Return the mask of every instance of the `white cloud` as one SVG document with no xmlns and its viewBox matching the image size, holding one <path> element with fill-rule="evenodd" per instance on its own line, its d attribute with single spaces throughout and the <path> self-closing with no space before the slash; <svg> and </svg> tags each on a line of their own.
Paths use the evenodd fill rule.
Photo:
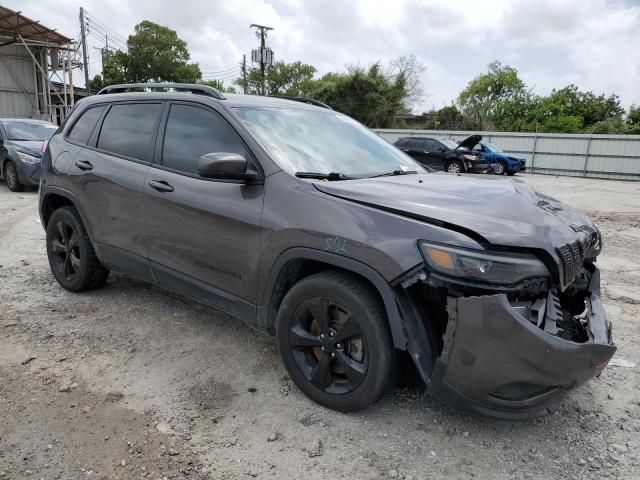
<svg viewBox="0 0 640 480">
<path fill-rule="evenodd" d="M 531 0 L 489 1 L 466 0 L 446 2 L 431 0 L 365 1 L 339 2 L 323 0 L 240 0 L 232 2 L 204 2 L 196 0 L 142 2 L 136 3 L 119 0 L 85 0 L 81 3 L 97 18 L 126 38 L 138 21 L 148 19 L 174 28 L 187 41 L 194 60 L 211 75 L 239 64 L 243 53 L 249 55 L 258 40 L 248 28 L 250 23 L 262 23 L 276 28 L 268 37 L 277 59 L 289 61 L 299 60 L 315 65 L 320 73 L 342 69 L 349 64 L 366 65 L 377 60 L 388 61 L 401 55 L 414 54 L 426 67 L 422 80 L 427 96 L 414 107 L 418 111 L 450 103 L 467 82 L 483 71 L 490 61 L 497 59 L 518 69 L 525 82 L 541 93 L 573 83 L 597 93 L 618 93 L 625 105 L 640 103 L 640 56 L 637 51 L 640 44 L 640 7 L 639 3 L 608 0 Z M 73 0 L 62 3 L 51 0 L 5 0 L 5 4 L 69 36 L 77 36 L 79 0 Z M 100 70 L 99 53 L 92 49 L 92 74 Z"/>
</svg>

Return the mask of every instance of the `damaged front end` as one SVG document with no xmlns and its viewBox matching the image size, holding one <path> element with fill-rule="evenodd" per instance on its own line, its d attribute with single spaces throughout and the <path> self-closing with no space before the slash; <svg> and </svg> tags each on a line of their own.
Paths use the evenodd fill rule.
<svg viewBox="0 0 640 480">
<path fill-rule="evenodd" d="M 600 274 L 587 248 L 577 258 L 560 260 L 560 268 L 546 278 L 518 278 L 513 285 L 496 285 L 454 277 L 435 270 L 428 256 L 424 266 L 413 271 L 396 284 L 396 292 L 409 338 L 407 349 L 412 356 L 432 395 L 460 411 L 513 419 L 534 417 L 545 413 L 548 405 L 563 393 L 582 384 L 602 371 L 616 350 L 612 340 L 610 323 L 606 319 L 600 296 Z M 566 267 L 568 260 L 580 262 L 569 275 Z M 447 264 L 452 262 L 443 256 L 438 261 Z M 520 276 L 527 276 L 521 272 L 532 266 L 521 266 Z M 474 263 L 472 268 L 488 269 Z"/>
</svg>

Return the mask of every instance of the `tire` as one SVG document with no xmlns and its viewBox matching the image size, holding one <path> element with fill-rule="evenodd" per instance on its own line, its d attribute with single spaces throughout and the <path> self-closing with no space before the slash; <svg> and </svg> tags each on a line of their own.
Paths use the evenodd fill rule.
<svg viewBox="0 0 640 480">
<path fill-rule="evenodd" d="M 20 182 L 17 170 L 14 163 L 10 160 L 5 166 L 4 173 L 4 177 L 8 187 L 10 191 L 16 192 L 20 192 L 24 190 L 25 186 Z"/>
<path fill-rule="evenodd" d="M 279 310 L 276 325 L 276 332 L 281 355 L 287 371 L 300 390 L 315 402 L 332 409 L 345 412 L 363 409 L 381 397 L 395 376 L 396 353 L 393 346 L 386 313 L 377 297 L 370 293 L 371 288 L 354 275 L 338 271 L 325 271 L 305 278 L 291 288 L 284 298 Z"/>
<path fill-rule="evenodd" d="M 53 212 L 49 220 L 46 229 L 46 239 L 47 255 L 52 273 L 60 285 L 69 291 L 78 292 L 98 288 L 106 282 L 110 271 L 100 264 L 79 214 L 73 207 L 62 207 Z"/>
<path fill-rule="evenodd" d="M 506 164 L 503 160 L 499 160 L 495 163 L 494 168 L 494 173 L 497 175 L 504 175 L 506 171 Z"/>
<path fill-rule="evenodd" d="M 456 174 L 465 172 L 464 167 L 464 166 L 461 161 L 457 160 L 453 160 L 449 162 L 448 162 L 445 167 L 445 171 L 448 173 L 452 173 Z"/>
</svg>

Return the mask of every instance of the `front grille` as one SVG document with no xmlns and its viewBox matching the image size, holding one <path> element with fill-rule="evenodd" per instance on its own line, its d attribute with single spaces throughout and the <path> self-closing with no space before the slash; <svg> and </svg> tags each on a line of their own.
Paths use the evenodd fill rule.
<svg viewBox="0 0 640 480">
<path fill-rule="evenodd" d="M 586 246 L 581 241 L 577 241 L 557 248 L 562 262 L 563 272 L 563 285 L 567 286 L 573 282 L 583 265 Z"/>
</svg>

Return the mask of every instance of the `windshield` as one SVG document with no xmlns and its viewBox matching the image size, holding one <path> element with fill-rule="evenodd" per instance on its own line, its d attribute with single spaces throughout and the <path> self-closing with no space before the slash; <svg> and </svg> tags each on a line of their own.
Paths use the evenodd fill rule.
<svg viewBox="0 0 640 480">
<path fill-rule="evenodd" d="M 456 149 L 459 145 L 455 142 L 451 140 L 447 139 L 440 139 L 438 140 L 448 148 L 452 150 Z"/>
<path fill-rule="evenodd" d="M 14 122 L 5 122 L 4 124 L 7 134 L 7 139 L 15 141 L 42 141 L 49 140 L 58 128 L 54 125 L 44 123 Z"/>
<path fill-rule="evenodd" d="M 484 142 L 483 143 L 483 147 L 484 145 L 485 149 L 491 152 L 502 152 L 502 150 L 496 146 L 490 143 Z"/>
<path fill-rule="evenodd" d="M 326 173 L 334 172 L 343 174 L 349 177 L 367 177 L 395 171 L 414 171 L 423 174 L 426 170 L 402 152 L 351 118 L 333 111 L 240 107 L 235 110 L 238 115 L 271 154 L 280 167 L 292 173 L 303 172 Z"/>
</svg>

